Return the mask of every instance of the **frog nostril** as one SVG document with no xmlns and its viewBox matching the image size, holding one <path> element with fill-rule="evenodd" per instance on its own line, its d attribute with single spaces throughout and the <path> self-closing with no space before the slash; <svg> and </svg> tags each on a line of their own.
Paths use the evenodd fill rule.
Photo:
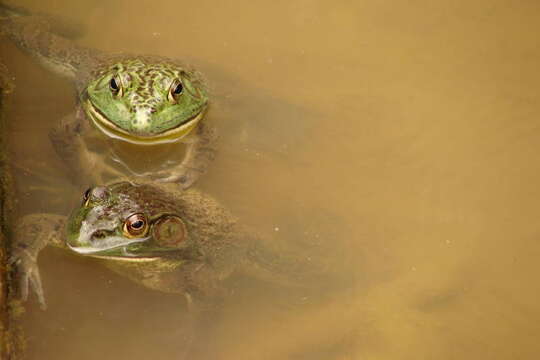
<svg viewBox="0 0 540 360">
<path fill-rule="evenodd" d="M 92 232 L 91 241 L 97 241 L 102 240 L 107 237 L 108 233 L 107 231 L 103 230 L 98 230 L 93 233 Z"/>
</svg>

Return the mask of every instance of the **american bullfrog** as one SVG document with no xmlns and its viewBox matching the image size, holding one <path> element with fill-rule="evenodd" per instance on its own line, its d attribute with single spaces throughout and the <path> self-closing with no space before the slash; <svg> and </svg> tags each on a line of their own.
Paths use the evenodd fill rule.
<svg viewBox="0 0 540 360">
<path fill-rule="evenodd" d="M 135 183 L 124 181 L 109 185 L 92 187 L 84 193 L 81 205 L 76 208 L 69 217 L 51 214 L 30 214 L 21 219 L 14 232 L 13 260 L 17 265 L 21 278 L 22 297 L 27 298 L 29 285 L 37 294 L 43 306 L 45 302 L 36 260 L 40 251 L 47 245 L 53 245 L 83 256 L 99 258 L 111 269 L 148 288 L 170 293 L 181 293 L 190 299 L 218 297 L 226 293 L 227 289 L 224 285 L 232 274 L 239 274 L 276 284 L 301 288 L 319 281 L 323 271 L 313 264 L 306 251 L 299 256 L 283 251 L 283 245 L 260 236 L 238 223 L 236 218 L 212 197 L 192 188 L 184 190 L 171 183 Z"/>
<path fill-rule="evenodd" d="M 69 166 L 77 183 L 102 183 L 104 175 L 120 176 L 124 172 L 111 165 L 103 155 L 88 146 L 88 139 L 100 138 L 112 143 L 114 139 L 124 143 L 134 144 L 139 148 L 180 142 L 187 145 L 183 160 L 174 162 L 169 159 L 159 171 L 141 173 L 163 182 L 178 182 L 186 189 L 205 171 L 215 152 L 212 143 L 216 136 L 213 128 L 204 123 L 203 119 L 209 106 L 209 95 L 202 75 L 195 69 L 177 60 L 154 56 L 128 55 L 112 55 L 76 45 L 73 41 L 56 33 L 59 27 L 51 25 L 48 17 L 29 15 L 28 11 L 0 4 L 0 34 L 9 38 L 21 49 L 35 58 L 48 69 L 73 80 L 78 94 L 78 104 L 75 113 L 64 117 L 50 133 L 50 138 L 57 153 Z M 134 175 L 138 171 L 130 169 L 126 156 L 115 157 Z"/>
</svg>

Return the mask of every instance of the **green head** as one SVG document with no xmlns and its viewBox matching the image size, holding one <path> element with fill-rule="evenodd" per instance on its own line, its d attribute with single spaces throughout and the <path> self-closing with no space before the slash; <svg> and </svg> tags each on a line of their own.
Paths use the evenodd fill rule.
<svg viewBox="0 0 540 360">
<path fill-rule="evenodd" d="M 170 256 L 184 258 L 193 255 L 194 247 L 189 238 L 187 228 L 184 222 L 177 212 L 177 207 L 167 194 L 157 188 L 147 185 L 137 185 L 127 182 L 123 182 L 107 186 L 98 186 L 87 190 L 84 195 L 82 205 L 73 211 L 67 223 L 67 246 L 72 250 L 82 255 L 86 255 L 117 260 L 148 261 Z"/>
<path fill-rule="evenodd" d="M 208 104 L 208 96 L 199 74 L 169 62 L 146 61 L 143 57 L 119 61 L 97 73 L 93 80 L 89 82 L 82 100 L 83 107 L 96 127 L 111 137 L 138 144 L 157 144 L 175 142 L 188 134 L 203 117 Z"/>
</svg>

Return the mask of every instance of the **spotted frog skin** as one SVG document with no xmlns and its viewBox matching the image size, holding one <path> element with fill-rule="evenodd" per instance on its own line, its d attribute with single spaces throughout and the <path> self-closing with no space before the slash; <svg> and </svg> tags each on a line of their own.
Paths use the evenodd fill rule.
<svg viewBox="0 0 540 360">
<path fill-rule="evenodd" d="M 75 113 L 64 117 L 50 133 L 50 138 L 57 153 L 68 164 L 77 183 L 102 183 L 105 175 L 115 178 L 123 172 L 108 163 L 106 157 L 88 147 L 88 139 L 99 137 L 111 143 L 115 140 L 136 145 L 140 148 L 180 142 L 187 145 L 183 160 L 166 164 L 160 169 L 152 173 L 135 173 L 123 159 L 116 159 L 128 169 L 131 175 L 148 176 L 163 182 L 176 182 L 187 188 L 205 172 L 216 151 L 212 145 L 216 132 L 202 121 L 209 106 L 208 92 L 201 74 L 194 69 L 179 61 L 155 56 L 111 55 L 79 46 L 68 38 L 60 35 L 48 17 L 29 15 L 26 11 L 0 4 L 0 35 L 7 37 L 21 49 L 32 56 L 48 69 L 73 80 L 78 94 L 78 104 Z"/>
<path fill-rule="evenodd" d="M 174 184 L 120 182 L 106 186 L 93 187 L 85 192 L 81 205 L 76 208 L 69 217 L 51 214 L 33 214 L 23 217 L 15 227 L 12 262 L 16 263 L 20 274 L 22 295 L 26 299 L 29 287 L 35 291 L 43 307 L 45 302 L 36 260 L 39 253 L 45 246 L 50 245 L 63 248 L 78 255 L 101 259 L 111 269 L 148 288 L 164 292 L 185 294 L 188 298 L 208 298 L 222 295 L 227 292 L 226 281 L 234 274 L 241 274 L 278 284 L 307 284 L 313 266 L 307 256 L 291 256 L 269 239 L 261 237 L 238 223 L 236 218 L 213 198 L 194 189 L 181 190 Z"/>
</svg>

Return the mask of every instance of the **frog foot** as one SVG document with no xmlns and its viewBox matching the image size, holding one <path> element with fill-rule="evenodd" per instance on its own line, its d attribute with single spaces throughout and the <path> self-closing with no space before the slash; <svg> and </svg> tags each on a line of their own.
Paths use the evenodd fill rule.
<svg viewBox="0 0 540 360">
<path fill-rule="evenodd" d="M 21 299 L 26 302 L 28 298 L 29 289 L 34 292 L 37 296 L 40 307 L 43 311 L 47 308 L 38 265 L 37 264 L 37 256 L 33 255 L 30 251 L 23 246 L 18 246 L 17 248 L 13 249 L 12 254 L 9 260 L 10 265 L 15 268 L 18 279 L 18 288 L 20 292 Z"/>
<path fill-rule="evenodd" d="M 14 273 L 18 282 L 18 290 L 23 301 L 27 300 L 30 291 L 34 292 L 37 296 L 41 308 L 46 310 L 46 304 L 37 259 L 39 254 L 43 248 L 49 244 L 59 246 L 63 246 L 65 239 L 64 233 L 66 217 L 60 215 L 41 213 L 26 215 L 18 220 L 13 232 L 12 243 L 10 250 L 9 264 L 15 270 Z"/>
</svg>

